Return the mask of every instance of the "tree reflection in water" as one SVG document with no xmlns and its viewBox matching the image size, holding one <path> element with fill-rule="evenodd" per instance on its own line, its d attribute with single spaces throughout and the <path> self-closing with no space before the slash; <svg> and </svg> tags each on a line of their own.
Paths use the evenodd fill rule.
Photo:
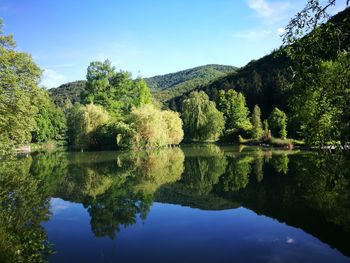
<svg viewBox="0 0 350 263">
<path fill-rule="evenodd" d="M 350 193 L 350 162 L 348 156 L 335 154 L 299 153 L 295 151 L 273 151 L 247 147 L 240 150 L 230 147 L 221 147 L 214 145 L 199 145 L 148 151 L 130 152 L 102 152 L 37 154 L 23 158 L 10 158 L 0 163 L 1 196 L 0 211 L 0 262 L 41 262 L 50 251 L 50 246 L 45 232 L 40 223 L 49 219 L 49 197 L 58 197 L 67 201 L 83 204 L 90 215 L 90 223 L 92 231 L 97 237 L 106 236 L 114 238 L 122 226 L 129 226 L 136 223 L 138 217 L 145 220 L 153 201 L 178 204 L 203 209 L 216 210 L 234 208 L 241 206 L 302 229 L 350 256 L 350 248 L 347 241 L 350 233 L 350 211 L 349 207 Z"/>
</svg>

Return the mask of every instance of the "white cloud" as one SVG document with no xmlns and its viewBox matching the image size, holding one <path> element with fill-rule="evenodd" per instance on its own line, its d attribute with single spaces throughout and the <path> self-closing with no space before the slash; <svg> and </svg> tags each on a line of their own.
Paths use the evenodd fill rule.
<svg viewBox="0 0 350 263">
<path fill-rule="evenodd" d="M 290 17 L 291 16 L 290 11 L 292 11 L 292 5 L 289 1 L 270 2 L 266 0 L 247 0 L 248 7 L 252 9 L 256 12 L 259 17 L 263 18 L 266 23 L 272 24 L 282 20 Z"/>
<path fill-rule="evenodd" d="M 60 85 L 66 81 L 66 77 L 58 72 L 54 70 L 50 69 L 44 69 L 43 76 L 42 80 L 40 84 L 45 87 L 50 88 L 56 87 Z"/>
<path fill-rule="evenodd" d="M 272 15 L 273 11 L 269 5 L 265 0 L 248 0 L 248 4 L 249 8 L 254 9 L 260 16 L 264 17 L 268 17 Z"/>
<path fill-rule="evenodd" d="M 287 237 L 286 242 L 287 244 L 291 244 L 295 243 L 295 239 L 290 237 Z"/>
<path fill-rule="evenodd" d="M 51 206 L 50 211 L 54 214 L 58 214 L 62 211 L 68 209 L 70 206 L 71 205 L 67 202 L 59 198 L 52 198 L 51 201 Z"/>
<path fill-rule="evenodd" d="M 280 37 L 281 36 L 285 33 L 285 29 L 281 27 L 279 28 L 277 28 L 277 33 Z"/>
<path fill-rule="evenodd" d="M 270 30 L 262 30 L 260 31 L 253 31 L 237 33 L 234 34 L 233 37 L 243 39 L 251 40 L 255 40 L 263 38 L 268 36 L 272 34 L 272 31 Z"/>
</svg>

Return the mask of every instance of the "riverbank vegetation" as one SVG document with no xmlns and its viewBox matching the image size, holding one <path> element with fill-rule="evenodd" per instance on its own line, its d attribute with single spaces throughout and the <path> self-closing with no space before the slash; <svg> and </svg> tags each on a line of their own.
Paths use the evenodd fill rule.
<svg viewBox="0 0 350 263">
<path fill-rule="evenodd" d="M 80 92 L 72 93 L 75 99 L 58 99 L 49 94 L 46 89 L 39 87 L 42 70 L 37 66 L 30 55 L 17 50 L 12 36 L 3 35 L 0 27 L 0 151 L 6 151 L 30 144 L 39 144 L 64 145 L 72 150 L 135 148 L 149 148 L 176 145 L 182 142 L 213 142 L 217 141 L 256 144 L 266 144 L 287 147 L 303 143 L 320 148 L 331 146 L 348 146 L 350 141 L 350 86 L 349 24 L 350 14 L 349 7 L 318 27 L 320 21 L 315 21 L 313 29 L 303 15 L 314 10 L 319 10 L 321 16 L 326 12 L 316 3 L 309 1 L 307 6 L 288 24 L 284 39 L 284 45 L 269 56 L 273 61 L 285 69 L 265 83 L 261 73 L 259 63 L 253 62 L 206 87 L 202 86 L 196 90 L 182 95 L 181 99 L 163 104 L 154 98 L 145 80 L 140 77 L 134 79 L 128 71 L 117 71 L 109 60 L 91 62 L 87 69 L 85 84 L 77 83 Z M 174 84 L 177 77 L 172 75 L 169 80 L 159 77 L 158 83 Z M 296 35 L 298 29 L 309 33 L 301 37 Z M 169 110 L 168 105 L 173 105 L 177 112 Z M 185 81 L 192 81 L 189 76 Z M 247 75 L 247 70 L 253 73 Z"/>
</svg>

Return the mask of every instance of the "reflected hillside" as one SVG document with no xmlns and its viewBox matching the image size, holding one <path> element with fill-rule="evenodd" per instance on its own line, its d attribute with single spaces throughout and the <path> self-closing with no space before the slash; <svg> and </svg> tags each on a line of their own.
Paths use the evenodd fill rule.
<svg viewBox="0 0 350 263">
<path fill-rule="evenodd" d="M 185 173 L 181 180 L 169 185 L 162 186 L 155 196 L 157 201 L 166 202 L 203 209 L 216 210 L 233 208 L 242 206 L 255 212 L 278 220 L 292 226 L 300 228 L 341 251 L 345 255 L 350 255 L 350 247 L 347 241 L 350 231 L 349 193 L 350 189 L 350 160 L 347 156 L 331 154 L 301 153 L 282 151 L 268 151 L 244 149 L 240 152 L 231 152 L 222 147 L 221 151 L 215 150 L 215 154 L 209 154 L 210 157 L 191 155 L 185 160 Z"/>
<path fill-rule="evenodd" d="M 0 163 L 0 262 L 40 262 L 51 250 L 41 223 L 50 218 L 49 205 L 50 197 L 56 197 L 70 202 L 81 203 L 89 213 L 91 229 L 95 236 L 115 238 L 121 228 L 135 224 L 139 220 L 145 220 L 153 202 L 169 203 L 207 210 L 233 209 L 242 206 L 262 215 L 270 217 L 294 227 L 300 228 L 341 251 L 344 255 L 350 255 L 350 249 L 347 239 L 350 234 L 350 214 L 349 210 L 350 190 L 350 159 L 344 155 L 308 153 L 293 151 L 274 151 L 255 148 L 221 147 L 214 145 L 198 145 L 175 148 L 128 152 L 41 153 L 19 158 L 10 158 Z"/>
</svg>

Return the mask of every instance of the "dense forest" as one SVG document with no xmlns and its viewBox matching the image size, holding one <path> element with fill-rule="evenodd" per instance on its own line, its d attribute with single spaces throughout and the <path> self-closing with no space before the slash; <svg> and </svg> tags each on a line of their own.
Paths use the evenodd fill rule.
<svg viewBox="0 0 350 263">
<path fill-rule="evenodd" d="M 235 72 L 238 68 L 232 66 L 218 65 L 206 65 L 202 66 L 164 75 L 155 76 L 150 78 L 145 78 L 145 80 L 149 87 L 150 87 L 155 98 L 162 102 L 164 102 L 170 99 L 181 95 L 186 92 L 189 92 L 200 86 L 204 86 L 215 80 L 219 78 Z"/>
<path fill-rule="evenodd" d="M 307 15 L 314 10 L 319 10 L 319 17 L 325 16 L 326 8 L 321 8 L 318 2 L 309 1 L 307 6 L 287 25 L 283 46 L 270 54 L 239 69 L 230 66 L 210 65 L 146 79 L 132 77 L 129 71 L 117 71 L 109 60 L 91 62 L 87 69 L 86 80 L 69 83 L 48 91 L 38 86 L 42 72 L 29 54 L 17 51 L 13 37 L 0 34 L 0 148 L 3 152 L 32 143 L 43 144 L 64 145 L 76 150 L 93 149 L 146 148 L 174 145 L 184 142 L 209 142 L 222 141 L 259 144 L 263 143 L 291 147 L 295 144 L 306 144 L 310 146 L 324 147 L 329 145 L 343 147 L 348 145 L 350 140 L 350 90 L 349 27 L 350 11 L 348 7 L 323 24 Z M 307 34 L 300 38 L 300 32 L 306 28 Z M 182 95 L 164 102 L 164 100 L 182 93 Z M 290 137 L 301 139 L 296 141 Z"/>
</svg>

